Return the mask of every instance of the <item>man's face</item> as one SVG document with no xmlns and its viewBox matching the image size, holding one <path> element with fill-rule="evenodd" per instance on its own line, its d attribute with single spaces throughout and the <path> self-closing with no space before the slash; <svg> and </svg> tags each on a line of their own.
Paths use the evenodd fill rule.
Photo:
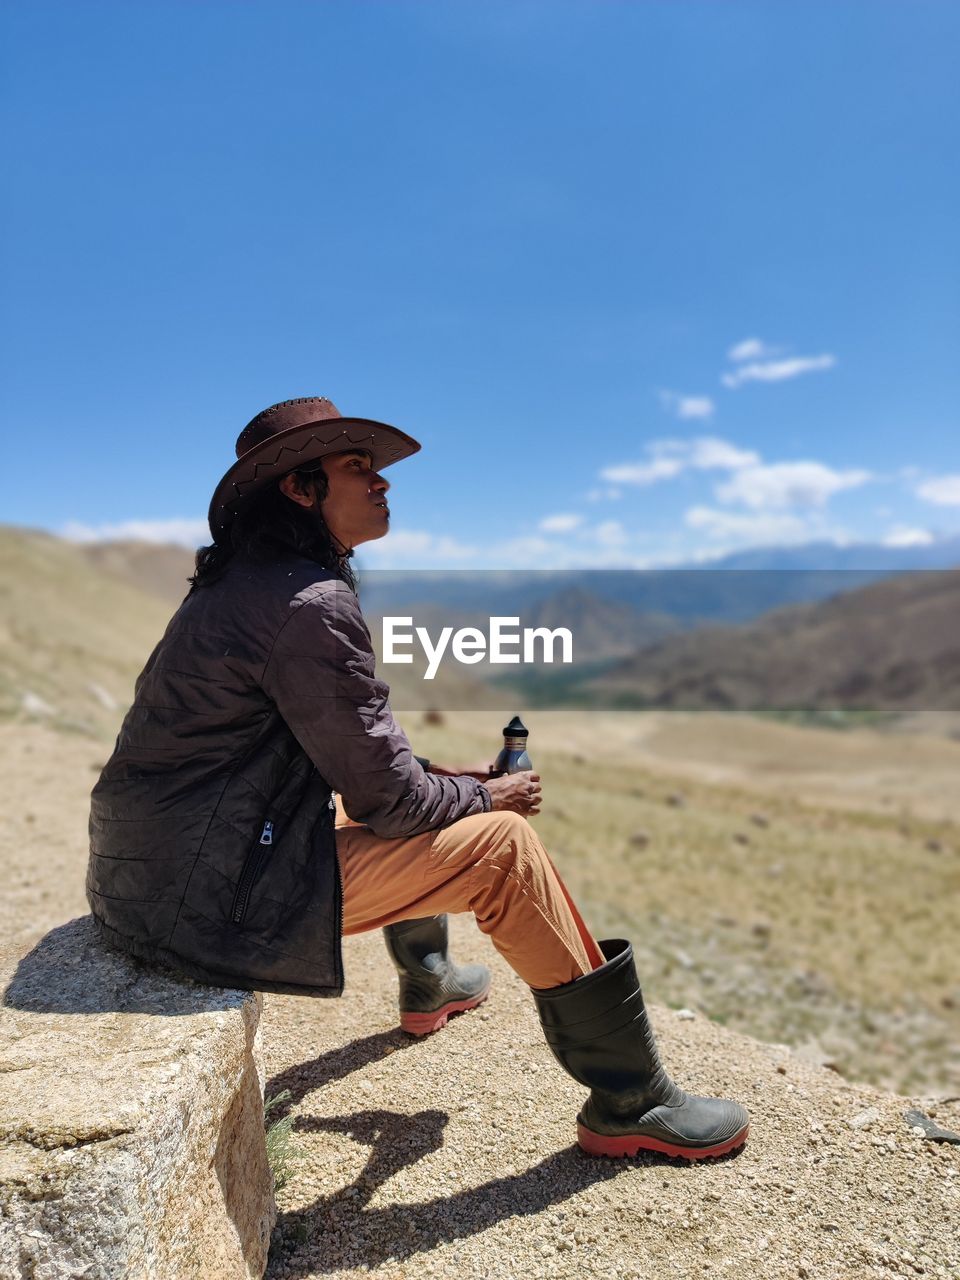
<svg viewBox="0 0 960 1280">
<path fill-rule="evenodd" d="M 330 532 L 345 550 L 350 550 L 364 542 L 382 537 L 389 531 L 389 510 L 385 497 L 390 484 L 377 472 L 372 470 L 370 456 L 363 452 L 355 451 L 328 455 L 323 460 L 322 466 L 328 480 L 328 493 L 321 505 L 321 514 Z"/>
</svg>

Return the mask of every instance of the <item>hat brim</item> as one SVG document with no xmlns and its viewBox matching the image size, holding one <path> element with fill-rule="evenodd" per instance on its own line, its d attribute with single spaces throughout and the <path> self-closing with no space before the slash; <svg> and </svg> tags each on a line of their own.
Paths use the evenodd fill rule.
<svg viewBox="0 0 960 1280">
<path fill-rule="evenodd" d="M 227 472 L 217 486 L 211 502 L 208 517 L 211 533 L 215 541 L 219 540 L 246 503 L 270 482 L 313 461 L 334 453 L 362 450 L 370 455 L 372 468 L 378 471 L 419 451 L 420 443 L 393 426 L 371 420 L 356 418 L 331 418 L 303 424 L 277 433 L 245 453 Z"/>
</svg>

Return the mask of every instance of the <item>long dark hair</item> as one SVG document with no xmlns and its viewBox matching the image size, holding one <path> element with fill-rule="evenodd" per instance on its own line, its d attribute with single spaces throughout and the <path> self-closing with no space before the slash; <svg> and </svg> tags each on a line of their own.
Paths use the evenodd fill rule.
<svg viewBox="0 0 960 1280">
<path fill-rule="evenodd" d="M 283 495 L 277 483 L 272 483 L 234 518 L 221 540 L 197 550 L 194 573 L 189 580 L 191 593 L 218 580 L 234 556 L 242 553 L 261 563 L 275 560 L 285 553 L 293 552 L 314 561 L 335 574 L 356 591 L 356 580 L 348 561 L 353 551 L 343 552 L 332 536 L 320 514 L 319 505 L 327 495 L 328 481 L 320 463 L 312 469 L 297 470 L 295 474 L 305 490 L 314 496 L 317 505 L 307 509 Z"/>
</svg>

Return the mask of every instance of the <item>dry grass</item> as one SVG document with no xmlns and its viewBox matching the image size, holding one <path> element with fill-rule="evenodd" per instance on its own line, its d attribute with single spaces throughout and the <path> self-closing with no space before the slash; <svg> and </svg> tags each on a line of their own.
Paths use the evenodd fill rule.
<svg viewBox="0 0 960 1280">
<path fill-rule="evenodd" d="M 873 810 L 852 807 L 865 793 L 863 773 L 849 769 L 850 735 L 818 733 L 814 796 L 806 796 L 802 767 L 791 780 L 788 753 L 808 731 L 727 716 L 729 736 L 744 739 L 754 729 L 768 749 L 781 730 L 781 758 L 767 757 L 781 785 L 743 775 L 738 786 L 697 781 L 693 745 L 680 781 L 665 762 L 650 768 L 648 727 L 641 712 L 588 717 L 594 750 L 586 755 L 582 721 L 571 742 L 566 716 L 531 717 L 531 752 L 544 779 L 546 804 L 535 824 L 598 933 L 632 937 L 652 996 L 676 1005 L 689 1005 L 762 1039 L 808 1045 L 848 1075 L 905 1091 L 960 1091 L 960 982 L 956 966 L 956 941 L 960 928 L 960 830 L 955 821 L 914 816 L 908 797 L 901 795 L 896 813 L 885 813 L 878 794 Z M 457 727 L 415 727 L 417 748 L 442 759 L 475 759 L 497 741 L 498 718 L 459 716 Z M 910 739 L 873 737 L 874 766 L 910 756 Z M 839 762 L 834 781 L 848 774 L 848 788 L 835 786 L 834 805 L 826 809 L 816 795 L 821 775 L 829 774 L 832 743 Z M 948 765 L 956 743 L 939 744 Z M 917 778 L 918 796 L 929 801 L 925 780 Z M 918 751 L 936 752 L 936 744 L 917 742 Z"/>
</svg>

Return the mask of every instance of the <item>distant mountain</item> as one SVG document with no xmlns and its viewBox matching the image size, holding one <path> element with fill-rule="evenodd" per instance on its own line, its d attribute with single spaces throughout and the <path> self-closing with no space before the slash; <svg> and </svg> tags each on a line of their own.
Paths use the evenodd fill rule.
<svg viewBox="0 0 960 1280">
<path fill-rule="evenodd" d="M 783 547 L 759 548 L 730 554 L 712 563 L 712 567 L 724 569 L 776 571 L 831 571 L 884 573 L 960 567 L 960 537 L 951 537 L 926 546 L 890 547 L 873 544 L 855 544 L 840 546 L 830 543 L 812 543 L 797 547 Z"/>
<path fill-rule="evenodd" d="M 445 610 L 452 614 L 519 615 L 524 619 L 534 611 L 547 607 L 549 601 L 585 594 L 639 615 L 669 617 L 675 626 L 687 628 L 709 622 L 738 622 L 750 620 L 778 606 L 820 600 L 889 576 L 890 570 L 810 570 L 697 568 L 652 570 L 365 572 L 360 577 L 360 592 L 364 610 L 374 614 L 407 614 L 425 609 Z"/>
<path fill-rule="evenodd" d="M 554 630 L 563 626 L 575 631 L 577 659 L 595 662 L 628 655 L 679 632 L 684 626 L 675 618 L 660 612 L 641 612 L 616 600 L 605 599 L 579 585 L 558 590 L 522 612 L 522 626 Z"/>
<path fill-rule="evenodd" d="M 644 616 L 655 632 L 658 621 L 669 630 L 713 622 L 744 623 L 780 606 L 818 601 L 906 571 L 960 566 L 960 537 L 922 547 L 890 548 L 869 544 L 841 547 L 826 543 L 738 552 L 707 564 L 655 570 L 499 571 L 388 571 L 363 569 L 361 549 L 360 590 L 364 609 L 371 614 L 419 612 L 429 606 L 458 614 L 521 614 L 525 625 L 545 625 L 528 619 L 545 608 L 559 626 L 565 614 L 574 614 L 593 636 L 584 642 L 589 650 L 607 649 L 611 642 L 600 637 L 600 631 L 616 634 L 615 615 L 608 615 L 609 627 L 596 616 L 596 608 L 576 608 L 577 592 L 631 612 L 622 618 Z M 195 554 L 182 546 L 119 541 L 76 545 L 77 552 L 101 571 L 175 605 L 185 596 Z M 636 650 L 645 641 L 642 637 L 619 652 Z"/>
<path fill-rule="evenodd" d="M 897 576 L 824 602 L 779 609 L 749 625 L 702 628 L 657 644 L 580 685 L 584 697 L 621 705 L 720 709 L 859 708 L 887 711 L 960 709 L 960 570 Z"/>
</svg>

